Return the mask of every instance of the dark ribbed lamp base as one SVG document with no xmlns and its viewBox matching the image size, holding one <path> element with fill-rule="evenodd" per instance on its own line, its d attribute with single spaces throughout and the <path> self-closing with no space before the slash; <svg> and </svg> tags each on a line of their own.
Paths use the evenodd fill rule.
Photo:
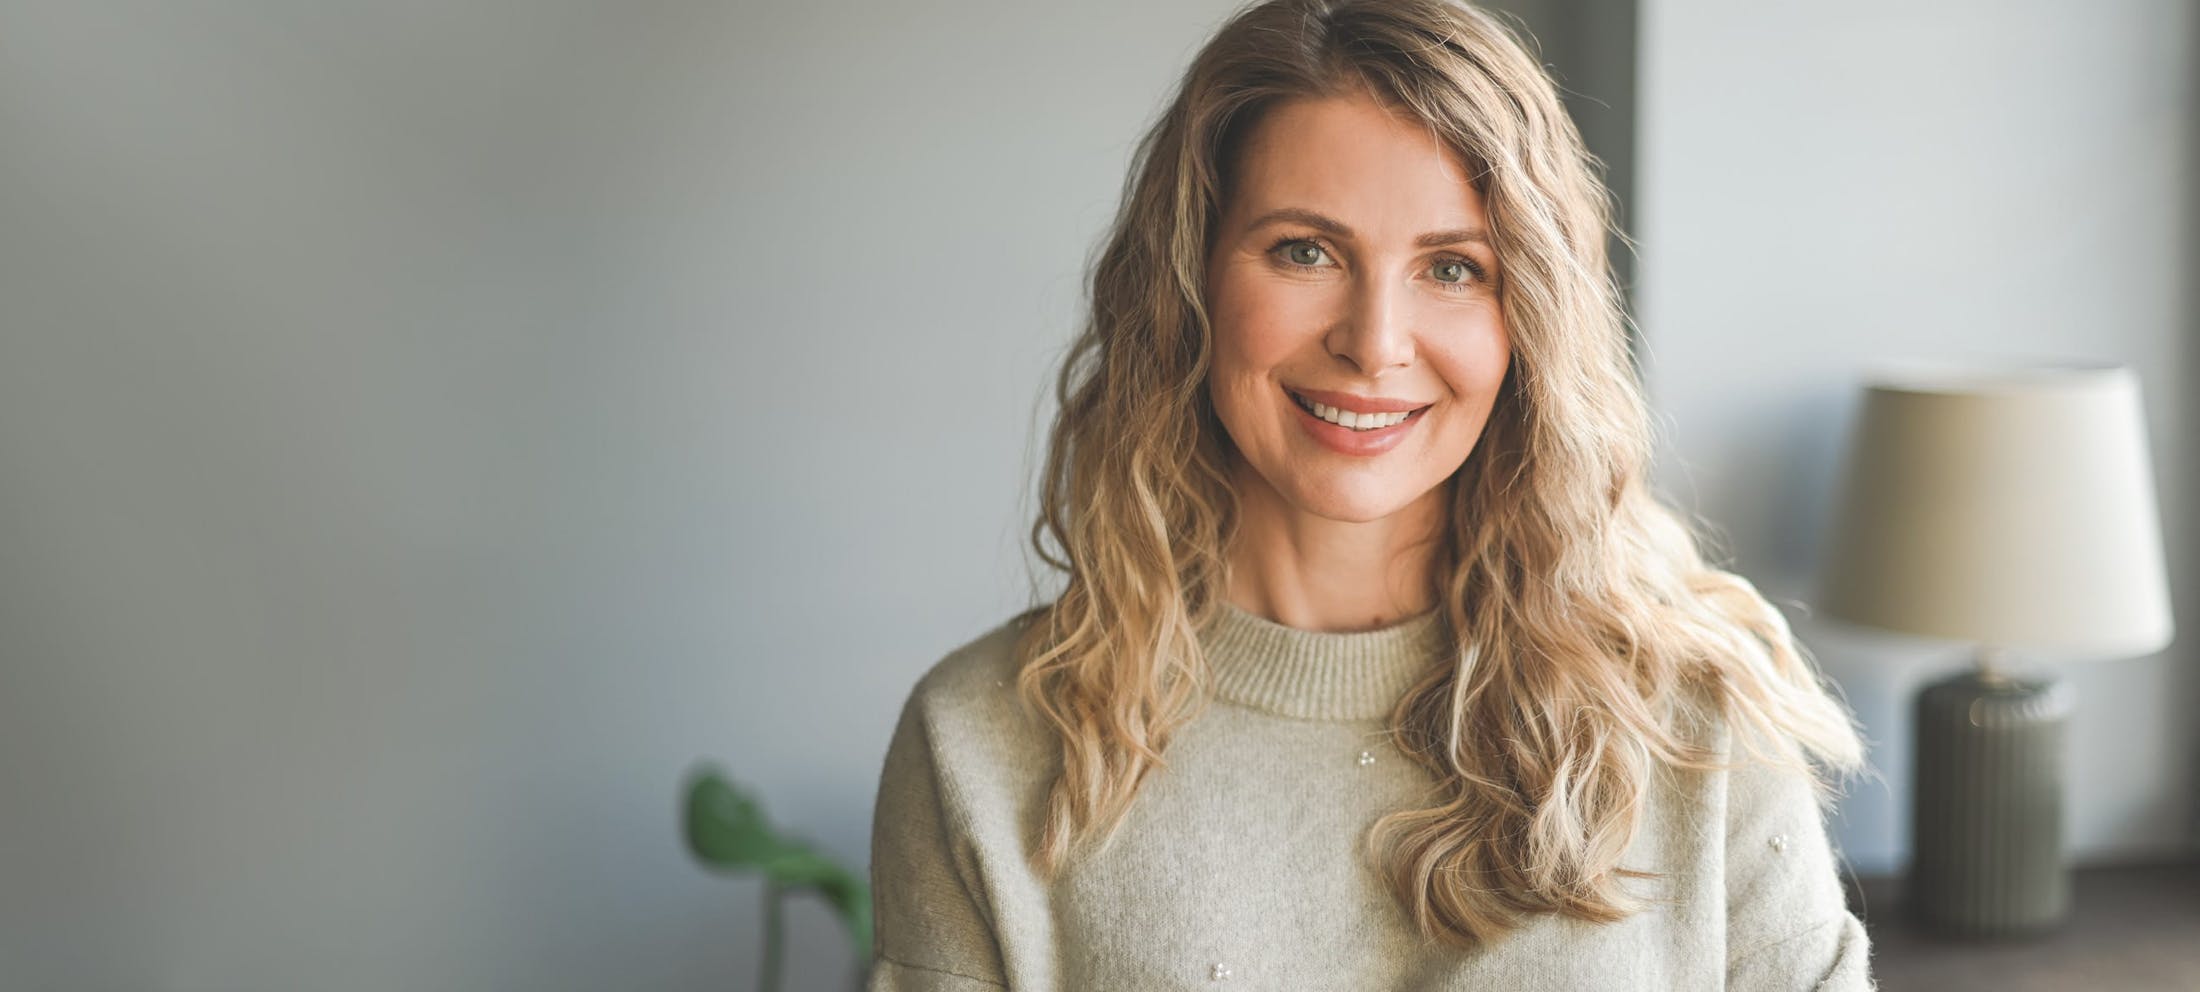
<svg viewBox="0 0 2200 992">
<path fill-rule="evenodd" d="M 2072 697 L 2062 681 L 1997 677 L 1973 670 L 1926 687 L 1917 697 L 1912 860 L 1905 899 L 1918 923 L 1942 934 L 1977 937 L 2029 936 L 2053 930 L 2068 917 L 2069 874 L 2063 851 L 2064 738 Z"/>
</svg>

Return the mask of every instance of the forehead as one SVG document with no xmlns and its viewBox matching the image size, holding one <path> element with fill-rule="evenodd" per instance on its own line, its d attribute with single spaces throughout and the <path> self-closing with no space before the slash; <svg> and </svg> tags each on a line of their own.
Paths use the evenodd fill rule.
<svg viewBox="0 0 2200 992">
<path fill-rule="evenodd" d="M 1351 96 L 1291 99 L 1270 107 L 1249 131 L 1237 155 L 1231 189 L 1226 191 L 1232 212 L 1243 218 L 1278 207 L 1303 207 L 1341 218 L 1356 229 L 1421 230 L 1432 225 L 1482 223 L 1481 202 L 1460 156 L 1415 119 L 1357 93 Z"/>
</svg>

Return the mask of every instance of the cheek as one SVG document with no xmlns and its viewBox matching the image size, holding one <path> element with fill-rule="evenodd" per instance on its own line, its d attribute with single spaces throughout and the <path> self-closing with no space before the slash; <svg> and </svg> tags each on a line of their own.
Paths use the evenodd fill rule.
<svg viewBox="0 0 2200 992">
<path fill-rule="evenodd" d="M 1278 346 L 1278 316 L 1271 310 L 1272 297 L 1264 297 L 1241 276 L 1237 279 L 1223 278 L 1210 286 L 1209 315 L 1213 331 L 1213 351 L 1208 383 L 1217 415 L 1239 449 L 1267 449 L 1276 426 L 1269 384 L 1286 351 Z"/>
<path fill-rule="evenodd" d="M 1223 276 L 1211 287 L 1209 310 L 1215 333 L 1216 367 L 1244 374 L 1260 375 L 1290 357 L 1321 324 L 1319 315 L 1306 294 L 1283 291 L 1264 284 L 1258 275 L 1240 272 Z"/>
<path fill-rule="evenodd" d="M 1450 384 L 1456 395 L 1487 397 L 1496 390 L 1504 377 L 1511 359 L 1509 337 L 1501 319 L 1493 314 L 1466 323 L 1447 338 L 1448 344 L 1430 357 L 1440 375 Z"/>
</svg>

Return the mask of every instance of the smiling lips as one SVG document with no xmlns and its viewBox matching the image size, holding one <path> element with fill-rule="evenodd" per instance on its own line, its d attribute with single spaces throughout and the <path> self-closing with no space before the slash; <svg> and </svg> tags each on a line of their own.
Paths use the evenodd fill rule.
<svg viewBox="0 0 2200 992">
<path fill-rule="evenodd" d="M 1291 387 L 1286 387 L 1286 391 L 1294 396 L 1344 411 L 1356 413 L 1387 413 L 1412 412 L 1433 404 L 1398 399 L 1361 397 L 1353 394 Z"/>
<path fill-rule="evenodd" d="M 1386 398 L 1370 398 L 1324 391 L 1287 388 L 1286 392 L 1300 413 L 1298 420 L 1314 441 L 1340 454 L 1367 456 L 1382 453 L 1398 445 L 1431 405 Z"/>
<path fill-rule="evenodd" d="M 1378 413 L 1358 413 L 1306 399 L 1295 397 L 1301 408 L 1328 422 L 1356 430 L 1366 430 L 1391 426 L 1401 422 L 1410 416 L 1410 412 Z"/>
<path fill-rule="evenodd" d="M 1403 421 L 1413 413 L 1430 405 L 1406 400 L 1361 397 L 1352 394 L 1315 390 L 1301 390 L 1287 387 L 1286 391 L 1302 409 L 1307 409 L 1320 419 L 1348 428 L 1362 430 L 1392 426 Z"/>
</svg>

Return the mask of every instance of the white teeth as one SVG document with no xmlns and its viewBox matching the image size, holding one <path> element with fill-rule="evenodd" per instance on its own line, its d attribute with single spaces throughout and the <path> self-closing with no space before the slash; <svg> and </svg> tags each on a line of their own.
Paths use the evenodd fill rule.
<svg viewBox="0 0 2200 992">
<path fill-rule="evenodd" d="M 1321 419 L 1355 430 L 1370 430 L 1393 426 L 1402 422 L 1410 416 L 1410 412 L 1360 414 L 1341 410 L 1315 401 L 1306 401 L 1312 412 Z"/>
</svg>

